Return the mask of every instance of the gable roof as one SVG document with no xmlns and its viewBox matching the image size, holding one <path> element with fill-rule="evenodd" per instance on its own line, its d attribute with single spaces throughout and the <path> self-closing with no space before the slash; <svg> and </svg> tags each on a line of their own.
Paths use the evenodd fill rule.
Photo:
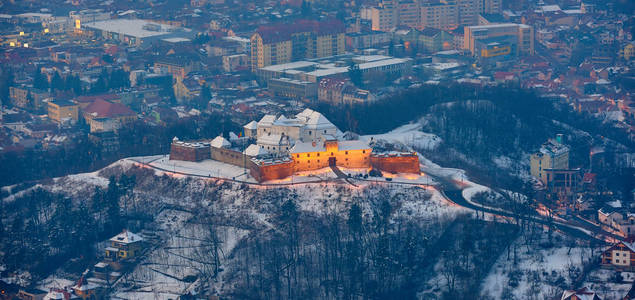
<svg viewBox="0 0 635 300">
<path fill-rule="evenodd" d="M 136 115 L 136 113 L 124 105 L 119 103 L 114 103 L 106 101 L 101 99 L 97 99 L 92 103 L 87 106 L 84 110 L 85 113 L 92 115 L 97 118 L 110 118 L 126 116 L 132 116 Z"/>
<path fill-rule="evenodd" d="M 249 130 L 253 130 L 257 129 L 258 123 L 256 121 L 252 121 L 242 127 Z"/>
<path fill-rule="evenodd" d="M 227 148 L 231 147 L 231 143 L 228 140 L 221 136 L 218 136 L 212 140 L 210 144 L 212 147 L 219 148 Z"/>
<path fill-rule="evenodd" d="M 124 230 L 124 231 L 117 235 L 111 238 L 110 237 L 110 241 L 122 243 L 127 244 L 136 242 L 143 241 L 142 237 L 134 233 L 127 230 Z"/>
<path fill-rule="evenodd" d="M 576 290 L 567 290 L 563 292 L 561 299 L 562 300 L 576 299 L 583 300 L 601 300 L 601 299 L 597 294 L 586 287 Z"/>
<path fill-rule="evenodd" d="M 268 152 L 266 150 L 259 146 L 254 144 L 251 144 L 245 149 L 243 153 L 248 156 L 253 157 L 257 157 L 259 156 L 268 154 Z"/>
</svg>

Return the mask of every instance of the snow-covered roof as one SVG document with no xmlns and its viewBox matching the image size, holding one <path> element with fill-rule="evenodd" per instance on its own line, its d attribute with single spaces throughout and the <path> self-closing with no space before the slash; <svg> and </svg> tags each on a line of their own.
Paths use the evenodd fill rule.
<svg viewBox="0 0 635 300">
<path fill-rule="evenodd" d="M 257 138 L 257 144 L 272 145 L 276 146 L 283 145 L 288 145 L 289 143 L 288 137 L 283 136 L 278 134 L 270 134 L 266 135 L 263 135 Z"/>
<path fill-rule="evenodd" d="M 322 152 L 326 151 L 325 146 L 324 148 L 324 143 L 316 142 L 318 143 L 310 142 L 298 142 L 291 148 L 290 153 L 294 154 L 295 153 L 317 152 Z"/>
<path fill-rule="evenodd" d="M 601 299 L 596 295 L 597 294 L 586 287 L 576 290 L 567 290 L 563 292 L 561 299 L 562 300 L 576 299 L 583 300 L 592 300 Z"/>
<path fill-rule="evenodd" d="M 211 141 L 211 146 L 215 148 L 227 148 L 231 147 L 231 143 L 228 140 L 221 136 L 218 136 Z"/>
<path fill-rule="evenodd" d="M 253 144 L 251 144 L 245 149 L 243 153 L 248 156 L 252 157 L 256 157 L 266 155 L 270 153 L 265 150 L 265 149 L 257 145 Z"/>
<path fill-rule="evenodd" d="M 260 127 L 265 126 L 263 127 L 271 126 L 276 119 L 276 116 L 267 114 L 268 115 L 263 116 L 263 118 L 257 123 L 258 127 Z"/>
<path fill-rule="evenodd" d="M 335 126 L 325 117 L 320 113 L 307 108 L 307 109 L 296 115 L 297 118 L 303 120 L 307 128 L 308 129 L 312 129 L 317 130 L 321 129 L 334 128 Z"/>
<path fill-rule="evenodd" d="M 258 123 L 256 121 L 252 121 L 243 126 L 243 128 L 244 128 L 248 130 L 253 130 L 257 129 L 258 125 Z"/>
<path fill-rule="evenodd" d="M 361 150 L 370 149 L 371 147 L 365 141 L 359 140 L 351 140 L 349 141 L 339 141 L 338 144 L 338 150 L 346 151 L 351 150 Z"/>
<path fill-rule="evenodd" d="M 110 241 L 127 244 L 136 242 L 143 241 L 142 237 L 134 233 L 127 230 L 124 230 L 123 232 L 111 238 Z"/>
<path fill-rule="evenodd" d="M 43 298 L 43 300 L 65 300 L 66 298 L 64 292 L 55 290 L 50 290 Z"/>
</svg>

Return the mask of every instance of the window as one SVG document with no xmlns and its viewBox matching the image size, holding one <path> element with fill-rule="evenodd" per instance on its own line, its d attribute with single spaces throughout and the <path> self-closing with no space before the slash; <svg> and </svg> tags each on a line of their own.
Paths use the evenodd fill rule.
<svg viewBox="0 0 635 300">
<path fill-rule="evenodd" d="M 299 156 L 301 155 L 297 154 L 297 158 L 301 157 Z"/>
<path fill-rule="evenodd" d="M 327 132 L 325 129 L 324 131 L 325 135 Z"/>
<path fill-rule="evenodd" d="M 348 151 L 345 151 L 345 155 L 348 155 Z"/>
<path fill-rule="evenodd" d="M 320 153 L 317 153 L 318 158 L 320 155 Z"/>
<path fill-rule="evenodd" d="M 620 256 L 620 253 L 618 252 L 617 251 L 616 256 Z"/>
<path fill-rule="evenodd" d="M 365 150 L 361 150 L 363 151 L 361 152 L 365 154 Z"/>
<path fill-rule="evenodd" d="M 308 152 L 307 157 L 310 157 L 310 153 L 309 154 Z"/>
<path fill-rule="evenodd" d="M 332 151 L 330 155 L 333 156 L 334 154 Z"/>
<path fill-rule="evenodd" d="M 318 165 L 320 162 L 320 160 L 317 160 Z"/>
</svg>

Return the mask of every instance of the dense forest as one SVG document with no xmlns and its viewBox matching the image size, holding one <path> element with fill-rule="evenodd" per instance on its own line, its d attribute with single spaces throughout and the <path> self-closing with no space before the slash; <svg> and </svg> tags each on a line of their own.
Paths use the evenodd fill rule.
<svg viewBox="0 0 635 300">
<path fill-rule="evenodd" d="M 125 128 L 120 129 L 115 137 L 118 146 L 117 151 L 109 151 L 99 139 L 91 139 L 87 133 L 80 133 L 70 145 L 51 149 L 34 148 L 19 152 L 7 152 L 0 154 L 0 180 L 0 186 L 2 186 L 31 181 L 96 170 L 122 158 L 134 156 L 164 154 L 168 152 L 172 138 L 176 136 L 189 140 L 193 140 L 212 137 L 222 133 L 226 134 L 230 131 L 235 131 L 239 127 L 227 117 L 219 114 L 212 114 L 177 121 L 166 126 L 151 126 L 140 120 Z"/>
</svg>

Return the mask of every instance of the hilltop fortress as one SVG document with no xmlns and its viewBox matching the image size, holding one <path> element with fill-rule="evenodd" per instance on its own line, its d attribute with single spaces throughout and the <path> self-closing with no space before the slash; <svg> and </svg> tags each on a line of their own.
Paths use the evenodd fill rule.
<svg viewBox="0 0 635 300">
<path fill-rule="evenodd" d="M 308 108 L 291 118 L 283 116 L 265 115 L 259 122 L 253 121 L 244 126 L 244 136 L 239 137 L 231 133 L 229 140 L 220 135 L 209 142 L 184 142 L 175 137 L 171 145 L 170 160 L 198 161 L 211 159 L 249 169 L 250 175 L 260 182 L 285 178 L 297 172 L 310 171 L 330 167 L 337 167 L 359 169 L 372 169 L 393 173 L 420 173 L 418 157 L 415 152 L 375 151 L 365 140 L 348 138 L 333 124 L 320 113 Z"/>
</svg>

